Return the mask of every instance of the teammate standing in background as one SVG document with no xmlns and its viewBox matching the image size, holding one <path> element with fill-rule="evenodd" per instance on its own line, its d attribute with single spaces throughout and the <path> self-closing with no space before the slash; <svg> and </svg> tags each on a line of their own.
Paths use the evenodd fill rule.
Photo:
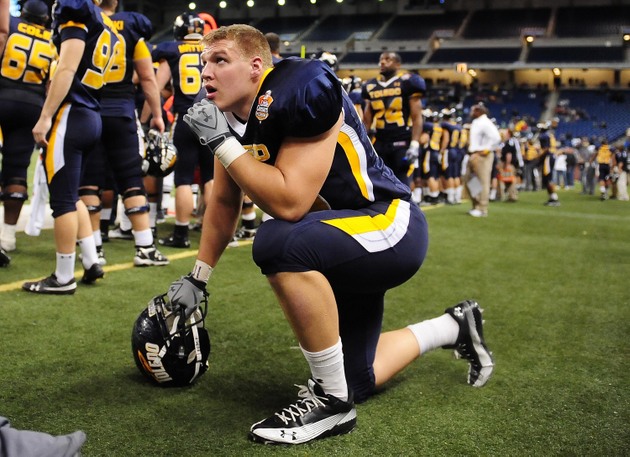
<svg viewBox="0 0 630 457">
<path fill-rule="evenodd" d="M 460 182 L 461 171 L 460 150 L 459 146 L 462 128 L 456 121 L 454 117 L 455 109 L 445 109 L 441 111 L 442 118 L 441 127 L 448 132 L 448 141 L 446 149 L 443 155 L 446 159 L 446 163 L 442 160 L 442 184 L 446 197 L 446 204 L 456 204 L 456 190 Z"/>
<path fill-rule="evenodd" d="M 514 136 L 512 129 L 507 128 L 504 132 L 503 145 L 501 151 L 501 155 L 499 163 L 499 171 L 501 183 L 501 197 L 507 193 L 507 202 L 516 202 L 518 199 L 518 193 L 517 170 L 521 168 L 523 160 L 521 153 L 520 142 Z"/>
<path fill-rule="evenodd" d="M 374 127 L 374 147 L 385 163 L 403 183 L 410 184 L 410 180 L 408 175 L 410 166 L 418 159 L 421 133 L 423 128 L 422 107 L 422 97 L 426 91 L 425 81 L 417 74 L 401 71 L 401 56 L 397 53 L 388 51 L 381 54 L 379 59 L 380 77 L 368 80 L 363 86 L 362 96 L 367 101 L 362 121 L 369 132 Z"/>
<path fill-rule="evenodd" d="M 171 81 L 174 96 L 173 109 L 176 116 L 172 128 L 172 140 L 178 152 L 178 156 L 174 171 L 175 195 L 175 208 L 176 216 L 174 232 L 167 237 L 158 239 L 160 245 L 179 248 L 189 248 L 190 244 L 188 233 L 190 220 L 194 209 L 193 186 L 196 166 L 200 167 L 201 186 L 204 188 L 202 194 L 206 197 L 211 193 L 213 170 L 213 161 L 205 149 L 201 147 L 187 125 L 181 122 L 181 118 L 192 104 L 202 88 L 201 71 L 203 66 L 200 59 L 202 47 L 199 43 L 206 23 L 201 18 L 190 13 L 183 13 L 175 19 L 173 29 L 175 41 L 160 43 L 152 51 L 153 62 L 159 62 L 157 73 L 157 81 L 160 91 Z"/>
<path fill-rule="evenodd" d="M 270 47 L 272 56 L 272 62 L 274 65 L 281 61 L 282 57 L 280 53 L 280 43 L 281 41 L 279 35 L 273 32 L 269 32 L 264 35 Z"/>
<path fill-rule="evenodd" d="M 557 146 L 555 136 L 550 129 L 550 123 L 542 123 L 537 125 L 540 131 L 538 138 L 540 146 L 540 154 L 539 158 L 541 167 L 541 177 L 542 187 L 546 188 L 548 195 L 548 201 L 544 204 L 547 206 L 560 206 L 556 189 L 556 184 L 553 180 L 553 172 L 557 150 Z"/>
<path fill-rule="evenodd" d="M 77 287 L 74 275 L 77 242 L 81 249 L 84 272 L 81 282 L 89 285 L 105 275 L 99 262 L 88 211 L 78 195 L 79 184 L 85 156 L 91 152 L 99 141 L 102 127 L 100 113 L 100 91 L 104 84 L 107 70 L 118 39 L 112 23 L 92 1 L 57 0 L 53 12 L 53 38 L 59 52 L 59 61 L 38 121 L 33 129 L 33 135 L 36 143 L 44 147 L 44 161 L 50 194 L 50 204 L 53 211 L 56 254 L 56 268 L 54 273 L 39 281 L 23 283 L 23 289 L 29 292 L 47 294 L 73 294 Z"/>
<path fill-rule="evenodd" d="M 5 51 L 0 62 L 0 126 L 4 137 L 0 178 L 0 199 L 4 207 L 4 218 L 0 228 L 0 248 L 8 252 L 16 250 L 16 233 L 17 223 L 24 203 L 28 198 L 27 172 L 35 145 L 32 129 L 39 117 L 46 95 L 46 87 L 48 83 L 51 63 L 57 59 L 57 51 L 52 42 L 52 31 L 44 26 L 49 20 L 47 4 L 39 0 L 29 0 L 24 5 L 20 18 L 10 17 L 10 32 Z M 7 261 L 0 259 L 0 265 Z M 5 254 L 0 254 L 4 259 Z"/>
<path fill-rule="evenodd" d="M 420 144 L 421 150 L 419 160 L 419 170 L 414 170 L 415 176 L 419 174 L 424 196 L 420 205 L 434 205 L 439 202 L 440 188 L 440 177 L 443 173 L 442 168 L 444 166 L 449 167 L 442 160 L 448 161 L 447 151 L 450 139 L 449 135 L 449 131 L 442 126 L 439 120 L 439 114 L 428 109 L 423 114 L 428 118 L 424 121 Z"/>
<path fill-rule="evenodd" d="M 160 98 L 150 52 L 145 41 L 151 37 L 153 31 L 151 23 L 144 15 L 133 12 L 116 12 L 119 0 L 103 0 L 101 7 L 114 23 L 120 35 L 119 47 L 112 60 L 111 70 L 107 74 L 101 100 L 101 115 L 103 128 L 100 148 L 89 156 L 79 193 L 92 215 L 92 225 L 96 240 L 97 250 L 102 246 L 100 227 L 100 214 L 101 204 L 98 192 L 106 187 L 106 176 L 115 181 L 117 192 L 122 195 L 125 213 L 131 221 L 135 243 L 134 266 L 160 266 L 169 264 L 168 259 L 155 247 L 149 219 L 149 207 L 144 185 L 135 107 L 135 96 L 136 88 L 133 80 L 134 70 L 138 74 L 140 85 L 152 114 L 150 126 L 163 133 L 164 127 Z"/>
<path fill-rule="evenodd" d="M 608 143 L 607 139 L 603 139 L 596 153 L 596 162 L 598 166 L 598 176 L 600 195 L 600 200 L 604 201 L 609 198 L 608 189 L 611 184 L 611 172 L 613 160 L 613 153 Z"/>
</svg>

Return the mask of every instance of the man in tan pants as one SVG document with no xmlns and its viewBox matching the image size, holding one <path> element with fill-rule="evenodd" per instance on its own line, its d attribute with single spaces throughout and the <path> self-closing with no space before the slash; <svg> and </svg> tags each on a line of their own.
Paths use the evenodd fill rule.
<svg viewBox="0 0 630 457">
<path fill-rule="evenodd" d="M 481 102 L 471 108 L 471 116 L 473 120 L 471 124 L 469 140 L 469 158 L 467 166 L 467 175 L 466 180 L 473 207 L 468 214 L 474 217 L 487 217 L 492 168 L 495 151 L 500 147 L 501 137 L 498 128 L 487 116 L 487 108 Z"/>
</svg>

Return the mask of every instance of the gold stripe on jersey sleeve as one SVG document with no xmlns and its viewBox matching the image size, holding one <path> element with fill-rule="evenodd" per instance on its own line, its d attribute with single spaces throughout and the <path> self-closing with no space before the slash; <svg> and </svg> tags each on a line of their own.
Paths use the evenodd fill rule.
<svg viewBox="0 0 630 457">
<path fill-rule="evenodd" d="M 77 27 L 83 29 L 86 33 L 88 30 L 88 29 L 86 25 L 84 24 L 72 21 L 68 21 L 68 22 L 61 25 L 59 29 L 62 30 L 69 27 Z"/>
<path fill-rule="evenodd" d="M 338 137 L 338 144 L 342 147 L 350 166 L 354 178 L 360 190 L 363 197 L 370 201 L 374 201 L 373 186 L 372 182 L 367 172 L 366 152 L 364 146 L 360 141 L 356 131 L 346 124 L 343 124 Z"/>
<path fill-rule="evenodd" d="M 134 49 L 134 53 L 133 58 L 134 61 L 140 60 L 146 58 L 151 58 L 151 53 L 144 39 L 140 39 L 137 43 Z"/>
</svg>

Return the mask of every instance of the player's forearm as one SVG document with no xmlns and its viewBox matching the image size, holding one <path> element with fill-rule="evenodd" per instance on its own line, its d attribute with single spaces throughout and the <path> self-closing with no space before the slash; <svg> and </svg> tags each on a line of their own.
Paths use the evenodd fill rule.
<svg viewBox="0 0 630 457">
<path fill-rule="evenodd" d="M 239 219 L 241 208 L 241 191 L 229 177 L 224 169 L 215 160 L 215 177 L 212 191 L 203 217 L 202 232 L 197 258 L 213 267 L 217 264 L 228 243 L 232 240 Z"/>
<path fill-rule="evenodd" d="M 239 185 L 250 199 L 265 212 L 275 218 L 292 221 L 300 220 L 309 210 L 317 195 L 317 191 L 308 194 L 301 180 L 292 178 L 286 175 L 278 168 L 262 163 L 247 154 L 237 160 L 226 170 Z"/>
<path fill-rule="evenodd" d="M 0 0 L 0 55 L 1 55 L 6 45 L 8 38 L 10 23 L 10 16 L 9 12 L 10 8 L 9 0 Z"/>
<path fill-rule="evenodd" d="M 54 77 L 51 82 L 45 102 L 40 116 L 46 118 L 52 118 L 69 92 L 75 73 L 75 71 L 70 68 L 64 67 L 58 67 Z"/>
<path fill-rule="evenodd" d="M 2 53 L 5 47 L 8 37 L 8 33 L 3 31 L 0 31 L 0 54 Z"/>
<path fill-rule="evenodd" d="M 136 70 L 139 78 L 140 84 L 153 117 L 161 117 L 162 115 L 160 93 L 157 81 L 153 69 L 152 64 L 150 59 L 145 59 L 136 62 Z"/>
</svg>

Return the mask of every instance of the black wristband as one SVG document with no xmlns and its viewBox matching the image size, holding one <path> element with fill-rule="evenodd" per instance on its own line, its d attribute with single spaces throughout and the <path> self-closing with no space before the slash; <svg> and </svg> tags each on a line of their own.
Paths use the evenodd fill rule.
<svg viewBox="0 0 630 457">
<path fill-rule="evenodd" d="M 190 273 L 184 278 L 190 282 L 199 289 L 205 292 L 206 292 L 206 288 L 207 284 L 193 277 L 191 273 Z"/>
</svg>

